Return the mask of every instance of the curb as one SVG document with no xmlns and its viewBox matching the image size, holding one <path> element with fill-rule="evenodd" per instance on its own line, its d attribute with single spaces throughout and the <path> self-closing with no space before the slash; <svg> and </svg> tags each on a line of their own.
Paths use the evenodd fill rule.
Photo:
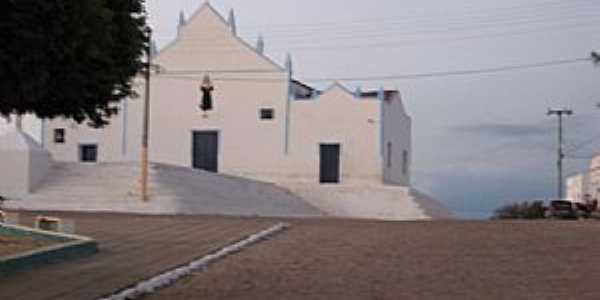
<svg viewBox="0 0 600 300">
<path fill-rule="evenodd" d="M 0 276 L 7 275 L 13 272 L 31 269 L 39 265 L 54 263 L 70 259 L 92 255 L 98 252 L 96 241 L 87 237 L 76 235 L 56 233 L 30 228 L 13 225 L 4 224 L 0 224 L 0 231 L 4 231 L 16 236 L 28 236 L 37 239 L 45 239 L 59 242 L 60 244 L 50 246 L 10 256 L 0 257 Z"/>
<path fill-rule="evenodd" d="M 187 276 L 196 271 L 204 271 L 209 265 L 218 261 L 226 257 L 264 240 L 289 228 L 290 224 L 280 223 L 258 233 L 252 235 L 236 243 L 224 247 L 214 253 L 207 255 L 200 259 L 193 261 L 188 264 L 163 273 L 159 275 L 141 282 L 132 287 L 100 299 L 102 300 L 117 300 L 136 299 L 146 294 L 154 293 L 158 290 L 172 285 L 180 279 Z"/>
</svg>

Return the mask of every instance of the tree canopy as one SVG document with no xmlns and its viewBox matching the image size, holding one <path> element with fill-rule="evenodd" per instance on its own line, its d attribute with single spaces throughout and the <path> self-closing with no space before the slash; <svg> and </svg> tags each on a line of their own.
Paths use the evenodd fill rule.
<svg viewBox="0 0 600 300">
<path fill-rule="evenodd" d="M 33 113 L 41 118 L 65 117 L 80 123 L 88 119 L 90 125 L 98 127 L 106 125 L 109 117 L 117 112 L 118 102 L 123 98 L 136 96 L 133 87 L 133 77 L 143 68 L 142 57 L 147 44 L 145 31 L 144 0 L 3 0 L 0 4 L 0 115 Z"/>
</svg>

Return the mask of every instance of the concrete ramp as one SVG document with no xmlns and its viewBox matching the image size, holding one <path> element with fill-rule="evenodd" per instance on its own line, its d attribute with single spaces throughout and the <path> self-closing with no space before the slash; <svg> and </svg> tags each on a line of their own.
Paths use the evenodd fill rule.
<svg viewBox="0 0 600 300">
<path fill-rule="evenodd" d="M 197 214 L 276 217 L 305 217 L 322 215 L 321 211 L 285 189 L 272 184 L 229 176 L 208 173 L 203 171 L 152 163 L 149 182 L 151 201 L 147 203 L 141 202 L 138 195 L 139 168 L 137 163 L 114 163 L 89 165 L 76 163 L 57 163 L 51 170 L 49 176 L 32 195 L 6 202 L 5 206 L 10 209 L 57 211 L 80 211 L 119 212 L 153 214 Z"/>
</svg>

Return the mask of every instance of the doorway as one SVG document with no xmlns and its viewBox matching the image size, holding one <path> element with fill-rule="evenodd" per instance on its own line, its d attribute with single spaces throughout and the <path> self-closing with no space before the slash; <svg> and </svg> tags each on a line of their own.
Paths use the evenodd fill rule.
<svg viewBox="0 0 600 300">
<path fill-rule="evenodd" d="M 192 165 L 194 169 L 201 169 L 209 172 L 218 173 L 218 156 L 219 134 L 217 131 L 197 131 L 193 133 Z"/>
<path fill-rule="evenodd" d="M 87 163 L 96 163 L 98 159 L 98 146 L 95 144 L 81 144 L 79 148 L 79 152 L 80 162 Z"/>
<path fill-rule="evenodd" d="M 340 144 L 320 144 L 320 183 L 331 184 L 340 183 Z"/>
</svg>

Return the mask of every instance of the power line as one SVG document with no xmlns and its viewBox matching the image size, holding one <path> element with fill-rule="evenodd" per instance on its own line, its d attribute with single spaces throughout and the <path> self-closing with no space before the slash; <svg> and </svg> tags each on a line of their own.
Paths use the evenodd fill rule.
<svg viewBox="0 0 600 300">
<path fill-rule="evenodd" d="M 472 26 L 462 26 L 458 28 L 453 28 L 449 26 L 449 22 L 444 22 L 440 25 L 442 30 L 408 31 L 401 32 L 410 35 L 425 33 L 435 34 L 440 33 L 450 33 L 456 30 L 464 31 L 465 30 L 481 30 L 487 27 L 502 25 L 504 29 L 508 26 L 520 25 L 525 25 L 532 22 L 544 22 L 555 20 L 563 22 L 567 19 L 564 15 L 564 9 L 560 9 L 561 16 L 543 16 L 532 19 L 528 16 L 524 19 L 520 18 L 515 20 L 514 16 L 509 18 L 499 19 L 491 19 L 488 16 L 481 20 L 489 25 L 481 24 L 473 24 L 473 22 L 466 22 Z M 301 38 L 305 37 L 313 39 L 323 35 L 327 30 L 318 24 L 320 23 L 312 23 L 311 26 L 315 26 L 312 32 L 305 33 L 297 32 L 298 35 L 294 36 L 293 31 L 288 29 L 283 32 L 285 36 L 279 39 Z M 364 25 L 359 28 L 348 28 L 347 33 L 351 35 L 344 36 L 337 33 L 331 33 L 336 35 L 329 40 L 346 38 L 347 39 L 354 39 L 358 38 L 357 33 L 363 32 L 363 38 L 373 39 L 374 35 L 372 34 L 374 30 L 367 28 Z M 379 19 L 372 24 L 377 26 L 375 33 L 379 33 L 379 37 L 390 37 L 390 34 L 381 36 L 382 30 L 381 25 L 389 24 Z M 599 15 L 596 13 L 590 14 L 591 10 L 585 10 L 585 15 L 578 14 L 570 16 L 574 18 L 574 20 L 581 21 L 583 16 L 589 16 L 594 17 Z M 539 3 L 545 6 L 549 3 L 565 5 L 565 2 L 546 1 Z M 394 24 L 403 24 L 404 18 L 399 21 L 394 18 Z M 560 25 L 559 29 L 564 26 L 574 26 L 571 24 L 555 24 Z M 268 32 L 272 33 L 278 29 L 273 30 L 271 26 Z M 512 7 L 527 7 L 530 5 L 520 5 Z M 535 10 L 535 14 L 539 14 L 539 10 Z M 436 19 L 440 18 L 427 18 L 427 20 Z M 581 24 L 581 25 L 588 26 L 593 24 Z M 277 39 L 270 38 L 271 41 Z M 504 22 L 499 24 L 497 21 Z M 501 35 L 505 35 L 503 32 Z"/>
<path fill-rule="evenodd" d="M 581 149 L 590 145 L 595 142 L 599 141 L 600 139 L 600 134 L 599 134 L 597 135 L 596 135 L 591 138 L 579 143 L 572 146 L 567 149 L 567 151 L 572 153 L 576 152 Z"/>
<path fill-rule="evenodd" d="M 371 41 L 375 39 L 393 39 L 393 43 L 381 44 L 367 44 L 370 46 L 400 45 L 404 43 L 435 42 L 482 38 L 488 38 L 515 35 L 550 32 L 562 31 L 575 28 L 597 26 L 600 20 L 592 20 L 594 21 L 581 22 L 566 24 L 554 24 L 527 29 L 511 29 L 498 32 L 498 29 L 490 29 L 493 31 L 482 33 L 455 37 L 435 39 L 408 39 L 400 40 L 397 38 L 411 38 L 423 36 L 429 36 L 442 35 L 448 33 L 453 34 L 452 30 L 434 31 L 416 31 L 412 32 L 408 31 L 402 32 L 387 32 L 379 30 L 375 30 L 361 34 L 354 33 L 347 35 L 334 34 L 330 37 L 322 34 L 317 36 L 311 35 L 292 37 L 288 39 L 279 39 L 267 38 L 268 42 L 274 44 L 281 44 L 282 45 L 271 49 L 285 48 L 292 48 L 296 45 L 309 45 L 315 48 L 322 49 L 322 46 L 315 44 L 315 41 L 323 41 L 327 42 L 343 40 L 366 40 Z M 215 49 L 224 48 L 231 48 L 231 44 L 215 44 L 214 41 L 219 36 L 202 36 L 204 37 L 188 39 L 194 41 L 206 43 L 210 43 L 211 48 Z M 480 32 L 482 28 L 465 28 L 460 34 L 468 33 L 470 31 L 479 30 Z M 353 45 L 334 45 L 337 47 L 353 47 Z M 252 40 L 252 38 L 245 38 L 245 40 Z"/>
<path fill-rule="evenodd" d="M 393 31 L 402 28 L 418 27 L 426 30 L 417 31 L 414 33 L 427 33 L 433 31 L 451 32 L 453 31 L 476 30 L 493 28 L 500 26 L 504 27 L 511 26 L 521 26 L 551 22 L 580 21 L 584 19 L 594 19 L 598 17 L 598 11 L 586 11 L 583 13 L 565 15 L 564 12 L 560 15 L 539 16 L 522 18 L 499 19 L 495 20 L 487 18 L 480 21 L 471 20 L 459 22 L 421 23 L 415 24 L 408 23 L 404 24 L 400 23 L 380 23 L 367 26 L 340 28 L 316 28 L 309 30 L 295 30 L 279 31 L 275 29 L 266 30 L 263 35 L 271 38 L 287 39 L 297 37 L 321 35 L 329 33 L 338 33 L 353 34 L 374 31 L 382 32 L 382 30 Z"/>
<path fill-rule="evenodd" d="M 589 58 L 578 58 L 574 59 L 556 60 L 537 63 L 503 66 L 499 67 L 476 69 L 439 72 L 424 73 L 406 74 L 382 76 L 334 78 L 309 78 L 304 81 L 314 82 L 327 81 L 371 81 L 378 80 L 382 81 L 387 80 L 416 79 L 422 78 L 455 76 L 479 74 L 494 73 L 518 70 L 538 68 L 587 62 L 592 60 Z"/>
<path fill-rule="evenodd" d="M 381 28 L 356 30 L 351 32 L 322 32 L 318 34 L 311 34 L 291 35 L 275 38 L 267 34 L 260 35 L 271 43 L 276 43 L 287 44 L 297 42 L 320 40 L 322 41 L 343 40 L 352 40 L 361 39 L 372 40 L 375 38 L 394 38 L 410 37 L 433 36 L 445 36 L 475 33 L 484 33 L 492 35 L 498 32 L 535 32 L 555 30 L 560 30 L 566 27 L 572 28 L 576 27 L 597 26 L 599 22 L 600 14 L 593 19 L 587 20 L 580 18 L 569 23 L 564 22 L 551 24 L 550 23 L 524 27 L 530 24 L 520 24 L 512 23 L 509 25 L 500 24 L 492 26 L 466 26 L 459 28 L 444 27 L 437 29 L 415 30 L 413 31 Z M 253 36 L 245 38 L 249 40 L 255 40 L 258 36 Z"/>
<path fill-rule="evenodd" d="M 283 43 L 283 45 L 278 47 L 270 47 L 271 50 L 287 50 L 291 49 L 294 51 L 317 51 L 336 50 L 343 49 L 347 51 L 359 49 L 372 48 L 377 48 L 381 49 L 388 48 L 395 48 L 403 46 L 448 42 L 465 41 L 470 40 L 496 38 L 513 36 L 570 30 L 582 27 L 596 26 L 599 23 L 595 22 L 578 23 L 574 24 L 542 27 L 527 31 L 519 30 L 492 33 L 474 34 L 464 36 L 445 38 L 433 38 L 409 39 L 379 42 L 344 44 L 320 44 L 312 42 L 309 45 L 309 41 L 298 43 Z M 241 52 L 242 50 L 234 47 L 230 44 L 222 43 L 221 44 L 215 43 L 208 37 L 189 39 L 188 40 L 201 44 L 203 47 L 200 51 L 212 52 L 231 53 Z M 358 37 L 347 37 L 333 38 L 327 41 L 365 38 L 356 36 Z M 374 35 L 373 38 L 369 38 L 370 41 L 379 38 L 395 38 L 392 36 L 378 35 Z M 204 47 L 205 43 L 210 43 L 210 47 Z M 190 50 L 178 50 L 184 52 L 193 52 Z M 194 54 L 200 50 L 193 50 Z"/>
<path fill-rule="evenodd" d="M 441 13 L 433 13 L 416 16 L 414 14 L 408 15 L 400 15 L 392 17 L 380 18 L 371 18 L 359 20 L 345 21 L 313 22 L 306 24 L 297 23 L 293 24 L 288 23 L 286 24 L 267 24 L 260 26 L 247 26 L 246 28 L 254 29 L 265 28 L 282 28 L 281 31 L 288 31 L 292 28 L 307 27 L 317 27 L 322 28 L 330 25 L 349 24 L 357 24 L 361 25 L 368 24 L 379 24 L 387 21 L 400 22 L 397 20 L 407 20 L 409 21 L 417 19 L 429 20 L 436 19 L 440 19 L 449 15 L 446 11 Z M 575 3 L 577 1 L 571 1 L 567 2 L 559 0 L 557 1 L 546 1 L 533 4 L 525 4 L 506 7 L 494 8 L 493 11 L 487 10 L 475 9 L 462 14 L 455 14 L 454 17 L 468 17 L 473 15 L 488 19 L 490 15 L 495 16 L 506 12 L 510 13 L 514 11 L 519 12 L 530 10 L 534 13 L 540 13 L 544 9 L 560 9 L 562 12 L 573 4 L 580 5 Z M 578 1 L 581 2 L 587 2 L 592 4 L 596 3 L 592 1 Z"/>
<path fill-rule="evenodd" d="M 584 27 L 594 26 L 598 23 L 595 22 L 584 24 L 578 24 L 571 26 L 558 26 L 550 28 L 543 28 L 538 30 L 522 31 L 512 31 L 496 33 L 475 34 L 459 37 L 435 39 L 419 39 L 399 41 L 386 42 L 340 45 L 315 45 L 314 43 L 309 46 L 296 46 L 288 44 L 285 46 L 269 48 L 274 50 L 291 49 L 295 51 L 312 51 L 337 50 L 342 49 L 349 50 L 371 48 L 394 48 L 404 46 L 409 46 L 425 44 L 432 44 L 450 42 L 484 39 L 505 37 L 561 31 Z"/>
<path fill-rule="evenodd" d="M 585 13 L 568 16 L 563 15 L 529 19 L 518 20 L 510 19 L 500 22 L 491 22 L 487 18 L 484 23 L 477 23 L 469 22 L 453 26 L 447 22 L 441 23 L 431 28 L 415 30 L 404 30 L 398 31 L 399 27 L 385 27 L 390 24 L 379 23 L 373 28 L 363 26 L 356 28 L 347 28 L 341 31 L 340 30 L 330 31 L 324 28 L 317 28 L 311 31 L 301 31 L 295 32 L 288 30 L 278 37 L 274 30 L 270 30 L 261 35 L 269 38 L 270 41 L 310 38 L 318 38 L 328 35 L 332 35 L 336 38 L 345 37 L 356 37 L 359 33 L 366 38 L 372 38 L 374 33 L 381 35 L 384 33 L 388 36 L 397 34 L 397 33 L 409 36 L 428 34 L 441 34 L 457 32 L 487 29 L 493 30 L 500 26 L 500 30 L 509 27 L 522 26 L 536 24 L 544 25 L 543 24 L 567 26 L 573 25 L 567 21 L 579 21 L 574 24 L 580 24 L 587 20 L 586 25 L 591 21 L 596 21 L 600 15 L 600 11 L 593 13 L 586 11 Z M 259 34 L 245 35 L 244 36 L 252 39 L 256 38 Z M 213 39 L 220 36 L 215 35 L 203 37 L 209 40 Z M 407 28 L 405 26 L 400 28 Z"/>
<path fill-rule="evenodd" d="M 578 58 L 574 59 L 555 60 L 536 63 L 503 66 L 490 68 L 437 72 L 406 74 L 378 76 L 352 77 L 306 78 L 302 81 L 312 82 L 352 81 L 377 81 L 415 79 L 441 77 L 470 75 L 494 73 L 548 67 L 573 64 L 592 61 L 590 58 Z M 193 76 L 196 75 L 210 74 L 211 70 L 187 70 L 183 71 L 165 71 L 155 76 L 160 77 L 185 80 L 201 80 L 202 78 Z M 214 80 L 225 81 L 254 81 L 259 82 L 263 81 L 267 82 L 282 81 L 282 78 L 261 78 L 239 77 L 218 77 Z M 237 73 L 249 73 L 248 70 L 241 70 Z"/>
<path fill-rule="evenodd" d="M 232 77 L 211 77 L 211 81 L 229 81 L 252 82 L 263 83 L 278 82 L 286 82 L 286 78 L 254 78 Z M 162 78 L 197 82 L 202 80 L 202 78 L 195 76 L 185 76 L 163 75 L 161 74 L 156 77 Z"/>
</svg>

